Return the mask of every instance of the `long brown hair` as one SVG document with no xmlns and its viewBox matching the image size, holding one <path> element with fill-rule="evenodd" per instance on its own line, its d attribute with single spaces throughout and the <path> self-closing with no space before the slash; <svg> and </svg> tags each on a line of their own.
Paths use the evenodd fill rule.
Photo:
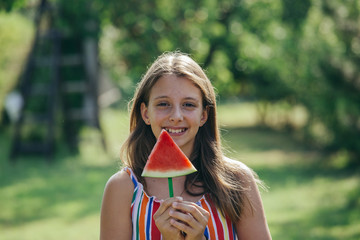
<svg viewBox="0 0 360 240">
<path fill-rule="evenodd" d="M 199 130 L 196 136 L 195 144 L 190 159 L 198 171 L 195 173 L 187 176 L 185 183 L 185 188 L 188 193 L 192 195 L 197 195 L 209 193 L 212 198 L 223 214 L 226 214 L 234 222 L 240 219 L 244 204 L 247 199 L 243 185 L 239 182 L 241 170 L 224 161 L 224 158 L 221 147 L 220 135 L 216 115 L 216 95 L 213 86 L 200 66 L 191 58 L 187 55 L 179 52 L 169 52 L 161 55 L 157 59 L 150 67 L 137 86 L 134 96 L 129 105 L 131 107 L 130 116 L 130 135 L 122 147 L 121 152 L 124 163 L 131 168 L 139 181 L 145 186 L 145 182 L 141 175 L 148 157 L 156 141 L 156 139 L 150 127 L 143 122 L 140 109 L 141 103 L 148 104 L 150 91 L 158 79 L 167 74 L 173 74 L 179 77 L 184 77 L 192 81 L 194 85 L 198 87 L 202 93 L 203 107 L 207 109 L 208 113 L 208 118 L 206 122 Z M 204 190 L 204 193 L 194 193 L 189 190 L 191 184 L 201 184 Z"/>
</svg>

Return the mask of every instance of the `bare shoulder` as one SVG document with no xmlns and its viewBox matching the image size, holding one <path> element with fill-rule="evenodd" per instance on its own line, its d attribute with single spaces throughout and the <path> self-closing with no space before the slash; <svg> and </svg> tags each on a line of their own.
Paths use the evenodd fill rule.
<svg viewBox="0 0 360 240">
<path fill-rule="evenodd" d="M 119 171 L 110 177 L 106 184 L 105 189 L 105 191 L 109 190 L 110 191 L 114 191 L 119 193 L 120 194 L 128 194 L 133 192 L 134 188 L 134 186 L 130 177 L 128 173 L 124 171 Z"/>
<path fill-rule="evenodd" d="M 105 209 L 109 206 L 114 210 L 122 206 L 130 206 L 134 189 L 134 185 L 128 173 L 124 171 L 119 171 L 110 177 L 106 184 L 104 191 L 102 208 Z"/>
<path fill-rule="evenodd" d="M 248 190 L 244 192 L 246 193 L 248 201 L 245 201 L 243 217 L 235 224 L 237 233 L 239 239 L 264 240 L 270 240 L 271 238 L 270 232 L 267 223 L 261 197 L 259 191 L 258 186 L 259 182 L 261 186 L 261 183 L 258 178 L 255 172 L 249 167 L 243 163 L 239 161 L 224 157 L 224 162 L 225 160 L 227 165 L 233 168 L 239 178 L 244 184 L 244 187 Z"/>
<path fill-rule="evenodd" d="M 127 239 L 131 238 L 131 204 L 134 186 L 130 177 L 127 172 L 123 171 L 119 171 L 109 178 L 106 184 L 104 192 L 101 210 L 100 238 L 101 239 Z"/>
</svg>

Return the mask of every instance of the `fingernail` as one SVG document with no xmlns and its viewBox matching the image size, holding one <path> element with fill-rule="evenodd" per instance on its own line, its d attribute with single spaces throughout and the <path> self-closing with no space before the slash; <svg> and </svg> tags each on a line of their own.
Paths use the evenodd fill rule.
<svg viewBox="0 0 360 240">
<path fill-rule="evenodd" d="M 177 199 L 181 201 L 184 199 L 180 196 L 178 196 Z"/>
</svg>

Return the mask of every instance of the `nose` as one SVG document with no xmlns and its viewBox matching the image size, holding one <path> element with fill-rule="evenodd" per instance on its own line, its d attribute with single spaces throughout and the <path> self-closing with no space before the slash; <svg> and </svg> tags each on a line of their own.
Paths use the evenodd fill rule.
<svg viewBox="0 0 360 240">
<path fill-rule="evenodd" d="M 170 116 L 169 120 L 172 122 L 179 122 L 183 121 L 183 115 L 180 107 L 174 107 L 170 115 Z"/>
</svg>

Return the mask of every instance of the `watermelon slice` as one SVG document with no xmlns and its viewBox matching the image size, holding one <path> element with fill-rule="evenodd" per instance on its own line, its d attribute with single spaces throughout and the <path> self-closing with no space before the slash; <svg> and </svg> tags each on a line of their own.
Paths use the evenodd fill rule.
<svg viewBox="0 0 360 240">
<path fill-rule="evenodd" d="M 142 176 L 146 177 L 169 178 L 186 175 L 197 171 L 185 154 L 181 150 L 173 140 L 169 134 L 166 130 L 162 130 L 162 131 L 151 153 L 150 154 L 146 164 L 142 173 Z"/>
</svg>

